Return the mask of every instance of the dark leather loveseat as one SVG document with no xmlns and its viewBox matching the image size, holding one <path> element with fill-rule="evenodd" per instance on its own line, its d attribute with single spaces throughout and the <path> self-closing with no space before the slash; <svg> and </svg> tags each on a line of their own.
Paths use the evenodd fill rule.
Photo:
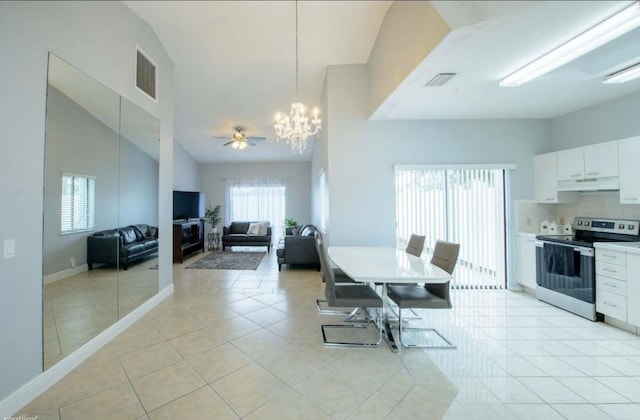
<svg viewBox="0 0 640 420">
<path fill-rule="evenodd" d="M 126 270 L 130 262 L 140 259 L 158 252 L 158 245 L 157 228 L 144 224 L 138 224 L 121 228 L 101 231 L 96 232 L 87 238 L 87 259 L 88 269 L 91 270 L 94 263 L 118 264 Z"/>
<path fill-rule="evenodd" d="M 233 222 L 228 226 L 223 227 L 222 246 L 223 252 L 227 246 L 267 246 L 267 252 L 270 252 L 272 242 L 272 230 L 271 226 L 267 226 L 267 235 L 257 235 L 247 234 L 250 224 L 259 222 Z"/>
<path fill-rule="evenodd" d="M 278 246 L 277 255 L 279 271 L 281 270 L 282 264 L 297 265 L 312 265 L 319 269 L 320 263 L 318 255 L 314 236 L 317 229 L 312 225 L 303 225 L 298 231 L 298 233 L 294 235 L 290 229 L 287 229 L 287 234 Z"/>
</svg>

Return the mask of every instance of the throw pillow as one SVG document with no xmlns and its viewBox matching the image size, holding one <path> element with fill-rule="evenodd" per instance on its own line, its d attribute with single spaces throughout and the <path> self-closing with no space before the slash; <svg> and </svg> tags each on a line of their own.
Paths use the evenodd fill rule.
<svg viewBox="0 0 640 420">
<path fill-rule="evenodd" d="M 268 233 L 268 227 L 270 224 L 270 222 L 260 222 L 259 225 L 259 235 L 262 236 L 266 236 Z"/>
<path fill-rule="evenodd" d="M 156 227 L 149 227 L 149 232 L 148 230 L 149 237 L 153 238 L 157 238 L 158 236 L 157 237 L 158 228 Z"/>
<path fill-rule="evenodd" d="M 247 235 L 260 235 L 260 224 L 258 223 L 250 223 L 247 231 Z"/>
</svg>

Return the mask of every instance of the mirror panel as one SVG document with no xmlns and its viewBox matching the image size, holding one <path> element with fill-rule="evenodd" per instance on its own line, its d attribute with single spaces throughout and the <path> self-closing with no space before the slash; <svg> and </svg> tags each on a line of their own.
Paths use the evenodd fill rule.
<svg viewBox="0 0 640 420">
<path fill-rule="evenodd" d="M 120 145 L 120 154 L 119 221 L 122 228 L 133 225 L 139 238 L 131 247 L 130 263 L 122 263 L 118 278 L 119 308 L 119 317 L 123 317 L 158 292 L 158 263 L 157 259 L 159 239 L 158 230 L 159 172 L 159 151 L 160 121 L 125 98 L 121 98 Z"/>
</svg>

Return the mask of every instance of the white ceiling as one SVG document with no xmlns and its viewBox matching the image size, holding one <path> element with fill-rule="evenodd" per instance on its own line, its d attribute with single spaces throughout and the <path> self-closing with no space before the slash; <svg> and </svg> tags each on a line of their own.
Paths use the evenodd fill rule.
<svg viewBox="0 0 640 420">
<path fill-rule="evenodd" d="M 445 39 L 406 79 L 371 118 L 386 119 L 496 118 L 550 118 L 639 90 L 640 81 L 619 85 L 601 85 L 602 76 L 621 67 L 625 60 L 640 59 L 640 30 L 635 31 L 541 78 L 519 88 L 499 88 L 498 80 L 561 43 L 592 26 L 632 2 L 622 1 L 433 2 L 434 6 L 453 30 Z M 292 154 L 288 145 L 274 141 L 273 118 L 276 112 L 288 112 L 295 95 L 295 4 L 291 1 L 124 1 L 126 5 L 151 25 L 174 62 L 175 106 L 175 137 L 199 163 L 230 161 L 276 161 L 311 160 L 312 144 L 303 155 Z M 366 63 L 386 12 L 393 1 L 299 1 L 299 20 L 300 100 L 309 106 L 319 105 L 326 65 Z M 267 141 L 241 151 L 222 146 L 224 140 L 212 140 L 210 136 L 230 136 L 237 125 L 245 127 L 247 136 L 265 136 Z M 459 72 L 445 87 L 427 89 L 424 85 L 436 72 Z"/>
</svg>

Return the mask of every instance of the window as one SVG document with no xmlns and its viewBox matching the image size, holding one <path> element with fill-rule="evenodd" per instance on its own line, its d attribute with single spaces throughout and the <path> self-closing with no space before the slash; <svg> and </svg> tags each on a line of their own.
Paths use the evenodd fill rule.
<svg viewBox="0 0 640 420">
<path fill-rule="evenodd" d="M 260 179 L 228 179 L 227 184 L 227 224 L 233 221 L 267 221 L 271 222 L 273 243 L 277 244 L 283 233 L 283 222 L 285 218 L 286 188 L 285 184 L 280 180 Z"/>
<path fill-rule="evenodd" d="M 433 252 L 433 247 L 437 239 L 460 243 L 460 254 L 452 287 L 475 288 L 502 288 L 505 283 L 505 269 L 504 169 L 467 168 L 437 169 L 403 168 L 399 167 L 396 170 L 396 195 L 397 247 L 405 248 L 411 233 L 426 235 L 425 253 Z"/>
<path fill-rule="evenodd" d="M 90 230 L 94 229 L 95 189 L 95 178 L 89 176 L 64 173 L 62 177 L 61 221 L 61 233 L 65 234 Z"/>
</svg>

